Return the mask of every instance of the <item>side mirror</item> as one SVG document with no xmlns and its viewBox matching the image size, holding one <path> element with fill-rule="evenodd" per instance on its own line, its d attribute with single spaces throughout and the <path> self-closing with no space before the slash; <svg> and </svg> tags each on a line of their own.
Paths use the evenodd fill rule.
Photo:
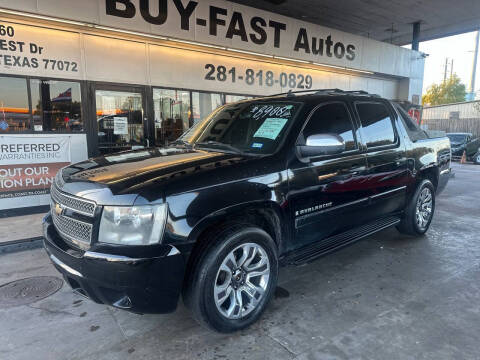
<svg viewBox="0 0 480 360">
<path fill-rule="evenodd" d="M 326 155 L 333 155 L 342 153 L 345 149 L 345 142 L 341 136 L 334 134 L 315 134 L 307 137 L 305 145 L 299 145 L 298 147 L 301 157 L 312 157 Z"/>
</svg>

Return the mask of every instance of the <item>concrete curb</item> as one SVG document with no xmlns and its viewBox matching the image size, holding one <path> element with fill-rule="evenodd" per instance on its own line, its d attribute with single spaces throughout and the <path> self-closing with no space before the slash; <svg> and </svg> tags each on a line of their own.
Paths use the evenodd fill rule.
<svg viewBox="0 0 480 360">
<path fill-rule="evenodd" d="M 39 236 L 41 237 L 36 237 L 32 238 L 15 240 L 6 242 L 0 243 L 0 255 L 10 253 L 27 250 L 38 248 L 42 247 L 42 243 L 43 237 Z"/>
</svg>

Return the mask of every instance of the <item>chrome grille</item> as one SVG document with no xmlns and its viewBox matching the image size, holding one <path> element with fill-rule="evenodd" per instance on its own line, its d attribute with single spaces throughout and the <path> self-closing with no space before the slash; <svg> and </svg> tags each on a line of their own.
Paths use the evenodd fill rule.
<svg viewBox="0 0 480 360">
<path fill-rule="evenodd" d="M 77 213 L 91 217 L 93 217 L 95 212 L 96 206 L 94 202 L 83 199 L 73 196 L 65 194 L 59 191 L 55 184 L 51 186 L 51 196 L 54 202 L 62 205 L 62 207 L 67 208 Z"/>
<path fill-rule="evenodd" d="M 88 248 L 91 242 L 93 229 L 93 219 L 96 208 L 95 202 L 80 198 L 60 191 L 57 186 L 57 180 L 51 187 L 51 213 L 54 225 L 60 236 L 65 240 L 82 249 Z"/>
<path fill-rule="evenodd" d="M 51 204 L 51 213 L 54 225 L 57 230 L 61 236 L 65 239 L 82 248 L 90 244 L 92 235 L 93 225 L 76 219 L 59 214 L 55 211 L 56 205 L 53 201 Z"/>
</svg>

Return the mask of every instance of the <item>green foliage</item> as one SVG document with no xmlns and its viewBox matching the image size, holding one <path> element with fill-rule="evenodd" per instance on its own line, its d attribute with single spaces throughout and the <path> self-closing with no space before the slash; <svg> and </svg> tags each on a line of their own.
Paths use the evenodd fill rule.
<svg viewBox="0 0 480 360">
<path fill-rule="evenodd" d="M 440 84 L 434 84 L 427 89 L 427 93 L 422 97 L 422 105 L 440 105 L 445 104 L 456 103 L 465 101 L 466 92 L 466 88 L 464 84 L 462 84 L 460 78 L 454 73 L 450 78 Z"/>
</svg>

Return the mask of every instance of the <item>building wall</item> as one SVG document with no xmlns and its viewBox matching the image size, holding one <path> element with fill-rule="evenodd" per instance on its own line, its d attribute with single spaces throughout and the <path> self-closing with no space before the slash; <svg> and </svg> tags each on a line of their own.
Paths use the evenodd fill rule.
<svg viewBox="0 0 480 360">
<path fill-rule="evenodd" d="M 439 130 L 447 132 L 467 132 L 480 136 L 480 101 L 474 101 L 464 103 L 452 104 L 430 107 L 426 107 L 423 109 L 422 120 L 422 126 L 431 130 Z"/>
<path fill-rule="evenodd" d="M 398 88 L 400 83 L 397 79 L 376 74 L 365 74 L 338 70 L 315 68 L 308 64 L 301 63 L 289 65 L 278 63 L 273 59 L 258 57 L 254 59 L 248 59 L 248 55 L 221 50 L 207 51 L 203 49 L 194 49 L 174 43 L 162 41 L 142 41 L 116 38 L 84 31 L 61 30 L 20 23 L 0 18 L 0 22 L 14 30 L 14 35 L 5 39 L 17 43 L 9 50 L 0 52 L 0 73 L 83 80 L 192 89 L 253 95 L 268 95 L 290 90 L 337 88 L 345 90 L 364 90 L 393 99 L 399 98 Z M 225 78 L 219 77 L 218 70 L 223 65 L 229 73 Z M 287 75 L 294 74 L 295 81 L 291 83 L 289 78 L 282 82 L 282 73 Z M 265 76 L 270 70 L 273 74 L 273 81 L 269 84 Z M 250 68 L 254 74 L 254 78 L 250 83 L 247 72 Z M 262 80 L 257 76 L 260 71 L 264 74 Z M 15 62 L 15 57 L 20 58 L 20 62 Z M 215 71 L 208 75 L 214 66 Z M 20 48 L 19 43 L 25 44 Z"/>
<path fill-rule="evenodd" d="M 286 57 L 310 62 L 374 72 L 382 74 L 413 79 L 423 79 L 423 58 L 419 52 L 347 33 L 222 0 L 182 1 L 165 0 L 145 1 L 150 6 L 142 12 L 139 0 L 82 0 L 0 0 L 0 8 L 21 12 L 66 19 L 95 28 L 111 28 L 127 30 L 164 37 L 198 42 L 225 48 L 250 51 L 277 57 Z M 421 89 L 415 84 L 414 92 L 421 94 Z"/>
<path fill-rule="evenodd" d="M 448 119 L 452 117 L 452 116 L 460 118 L 476 118 L 480 117 L 480 101 L 474 101 L 468 102 L 442 105 L 429 107 L 425 107 L 423 111 L 422 118 L 423 120 L 438 119 Z"/>
</svg>

